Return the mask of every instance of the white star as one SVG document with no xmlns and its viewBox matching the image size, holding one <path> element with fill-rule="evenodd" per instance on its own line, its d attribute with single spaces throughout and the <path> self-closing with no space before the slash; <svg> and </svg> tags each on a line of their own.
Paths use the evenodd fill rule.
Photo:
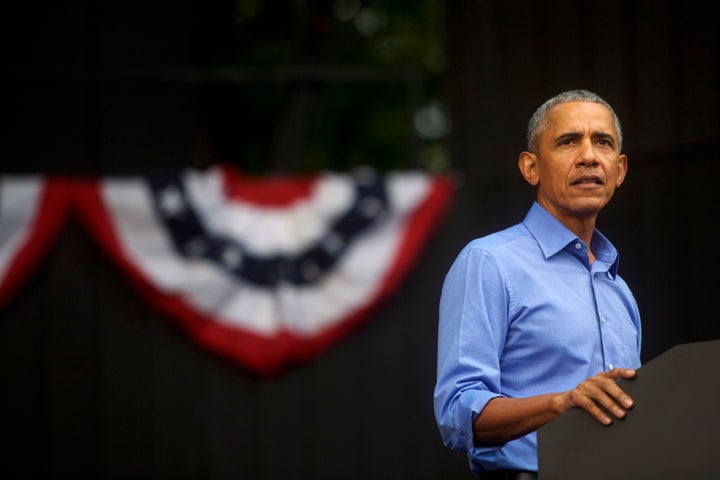
<svg viewBox="0 0 720 480">
<path fill-rule="evenodd" d="M 359 204 L 359 208 L 360 212 L 364 217 L 368 218 L 372 218 L 376 216 L 383 210 L 383 205 L 379 198 L 373 197 L 366 197 L 361 200 Z"/>
<path fill-rule="evenodd" d="M 335 254 L 340 251 L 344 244 L 343 240 L 338 234 L 334 232 L 330 232 L 322 241 L 322 245 L 325 251 L 331 254 Z"/>
<path fill-rule="evenodd" d="M 197 236 L 188 240 L 185 244 L 185 250 L 189 256 L 198 257 L 204 255 L 208 248 L 208 243 L 203 237 Z"/>
<path fill-rule="evenodd" d="M 242 262 L 243 256 L 242 251 L 238 248 L 234 246 L 228 246 L 223 249 L 221 256 L 223 262 L 228 268 L 233 269 L 237 268 Z"/>
<path fill-rule="evenodd" d="M 314 262 L 310 260 L 307 260 L 302 263 L 300 267 L 302 276 L 306 280 L 313 280 L 317 278 L 320 274 L 320 269 L 318 265 Z"/>
<path fill-rule="evenodd" d="M 164 215 L 169 217 L 176 216 L 185 209 L 185 203 L 182 195 L 176 187 L 168 186 L 159 193 L 159 198 L 158 200 L 159 206 Z"/>
</svg>

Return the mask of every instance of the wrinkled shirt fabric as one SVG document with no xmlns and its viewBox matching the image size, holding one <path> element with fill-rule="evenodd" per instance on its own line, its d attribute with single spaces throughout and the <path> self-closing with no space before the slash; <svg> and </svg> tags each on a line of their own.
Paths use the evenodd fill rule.
<svg viewBox="0 0 720 480">
<path fill-rule="evenodd" d="M 437 379 L 434 394 L 435 416 L 444 444 L 451 449 L 467 452 L 471 470 L 478 475 L 486 470 L 511 469 L 538 471 L 536 432 L 501 445 L 475 446 L 471 424 L 493 397 L 523 397 L 573 389 L 586 378 L 615 367 L 636 368 L 640 366 L 641 325 L 637 304 L 627 284 L 617 273 L 619 256 L 615 247 L 596 229 L 590 245 L 597 259 L 590 265 L 586 245 L 535 201 L 522 223 L 472 241 L 461 250 L 444 279 L 439 308 Z"/>
</svg>

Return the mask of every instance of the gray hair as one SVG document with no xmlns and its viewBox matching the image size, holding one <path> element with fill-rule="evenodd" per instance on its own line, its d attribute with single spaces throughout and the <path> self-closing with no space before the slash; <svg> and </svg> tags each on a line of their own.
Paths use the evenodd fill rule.
<svg viewBox="0 0 720 480">
<path fill-rule="evenodd" d="M 528 125 L 527 136 L 527 148 L 529 152 L 537 153 L 537 142 L 540 135 L 547 125 L 548 117 L 551 110 L 559 104 L 571 102 L 585 102 L 601 104 L 609 110 L 613 118 L 614 124 L 618 137 L 618 147 L 620 151 L 622 147 L 622 133 L 619 119 L 612 107 L 606 101 L 596 94 L 587 90 L 577 89 L 563 92 L 549 99 L 538 108 L 531 117 Z"/>
</svg>

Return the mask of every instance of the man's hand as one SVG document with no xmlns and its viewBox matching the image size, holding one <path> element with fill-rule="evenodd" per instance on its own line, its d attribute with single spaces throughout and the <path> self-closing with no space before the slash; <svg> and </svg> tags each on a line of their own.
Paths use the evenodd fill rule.
<svg viewBox="0 0 720 480">
<path fill-rule="evenodd" d="M 612 419 L 607 412 L 619 419 L 624 418 L 628 411 L 633 405 L 633 400 L 617 385 L 616 380 L 623 378 L 633 378 L 636 374 L 635 369 L 615 368 L 609 371 L 602 372 L 581 382 L 576 388 L 564 393 L 565 409 L 576 408 L 582 408 L 589 412 L 592 416 L 605 425 L 611 425 Z"/>
<path fill-rule="evenodd" d="M 612 420 L 607 411 L 618 418 L 623 418 L 634 404 L 632 400 L 615 382 L 621 378 L 633 378 L 636 374 L 634 369 L 616 368 L 609 371 L 600 373 L 583 381 L 573 390 L 557 393 L 551 393 L 522 398 L 513 398 L 497 397 L 490 400 L 481 413 L 473 422 L 473 434 L 477 445 L 498 445 L 520 437 L 535 430 L 556 418 L 572 408 L 583 408 L 605 425 L 611 424 Z"/>
</svg>

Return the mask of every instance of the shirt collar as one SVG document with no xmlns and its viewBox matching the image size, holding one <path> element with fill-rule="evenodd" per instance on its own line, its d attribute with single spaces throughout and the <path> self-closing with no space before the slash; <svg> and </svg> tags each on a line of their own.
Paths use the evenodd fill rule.
<svg viewBox="0 0 720 480">
<path fill-rule="evenodd" d="M 547 259 L 562 250 L 569 244 L 579 241 L 578 237 L 547 211 L 535 200 L 523 222 L 523 223 L 533 236 Z M 591 243 L 591 247 L 597 260 L 608 265 L 608 271 L 615 279 L 619 261 L 619 253 L 612 244 L 602 233 L 595 229 Z"/>
</svg>

